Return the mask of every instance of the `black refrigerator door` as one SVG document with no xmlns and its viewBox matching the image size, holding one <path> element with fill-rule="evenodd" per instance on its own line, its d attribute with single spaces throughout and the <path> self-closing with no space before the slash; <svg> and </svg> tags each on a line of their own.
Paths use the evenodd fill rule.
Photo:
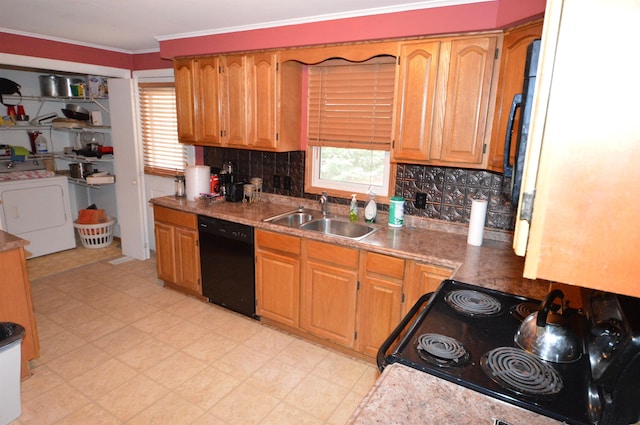
<svg viewBox="0 0 640 425">
<path fill-rule="evenodd" d="M 540 48 L 540 40 L 535 40 L 528 47 L 525 68 L 523 90 L 522 94 L 515 96 L 512 103 L 506 137 L 505 136 L 504 167 L 504 173 L 505 177 L 511 177 L 511 190 L 506 192 L 507 197 L 510 197 L 513 205 L 517 207 L 520 192 L 528 138 L 531 118 L 531 114 L 536 78 Z M 513 121 L 519 105 L 520 116 L 513 168 L 510 166 L 509 157 L 512 142 L 511 137 L 513 130 Z"/>
</svg>

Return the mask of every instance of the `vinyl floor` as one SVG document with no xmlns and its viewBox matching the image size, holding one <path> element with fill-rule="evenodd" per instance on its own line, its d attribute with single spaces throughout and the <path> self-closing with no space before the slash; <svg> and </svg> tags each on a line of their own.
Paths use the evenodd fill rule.
<svg viewBox="0 0 640 425">
<path fill-rule="evenodd" d="M 156 278 L 154 258 L 144 261 L 132 260 L 113 264 L 107 260 L 96 261 L 31 279 L 34 305 L 41 347 L 41 357 L 31 362 L 33 375 L 21 383 L 22 415 L 12 424 L 92 424 L 164 424 L 179 425 L 230 424 L 344 424 L 378 377 L 375 365 L 352 358 L 266 326 L 261 323 L 163 287 Z"/>
</svg>

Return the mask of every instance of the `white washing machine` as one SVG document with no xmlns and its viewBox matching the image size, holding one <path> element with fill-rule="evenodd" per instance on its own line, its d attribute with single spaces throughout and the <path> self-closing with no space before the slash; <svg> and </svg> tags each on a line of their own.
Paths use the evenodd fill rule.
<svg viewBox="0 0 640 425">
<path fill-rule="evenodd" d="M 32 258 L 64 250 L 75 248 L 76 243 L 69 197 L 69 184 L 67 178 L 63 176 L 5 181 L 0 182 L 0 230 L 29 241 L 31 243 L 25 247 L 27 258 Z"/>
</svg>

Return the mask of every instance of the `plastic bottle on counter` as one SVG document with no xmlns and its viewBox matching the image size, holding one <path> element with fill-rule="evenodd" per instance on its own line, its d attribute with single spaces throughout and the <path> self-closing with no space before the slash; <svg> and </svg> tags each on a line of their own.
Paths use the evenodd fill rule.
<svg viewBox="0 0 640 425">
<path fill-rule="evenodd" d="M 351 222 L 356 222 L 358 219 L 358 207 L 357 203 L 356 194 L 352 194 L 352 197 L 350 207 L 349 218 Z"/>
<path fill-rule="evenodd" d="M 370 223 L 375 223 L 377 212 L 377 206 L 375 200 L 375 193 L 373 190 L 369 190 L 368 195 L 367 193 L 368 198 L 367 205 L 366 203 L 364 217 L 365 215 L 365 222 Z"/>
</svg>

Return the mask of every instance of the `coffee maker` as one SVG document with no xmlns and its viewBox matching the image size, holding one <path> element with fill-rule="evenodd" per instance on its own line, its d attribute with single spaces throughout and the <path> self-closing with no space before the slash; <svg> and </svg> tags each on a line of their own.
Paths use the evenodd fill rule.
<svg viewBox="0 0 640 425">
<path fill-rule="evenodd" d="M 235 202 L 241 202 L 243 197 L 243 182 L 235 182 L 234 167 L 232 161 L 226 161 L 223 165 L 220 171 L 219 178 L 221 187 L 221 191 L 226 201 Z"/>
</svg>

